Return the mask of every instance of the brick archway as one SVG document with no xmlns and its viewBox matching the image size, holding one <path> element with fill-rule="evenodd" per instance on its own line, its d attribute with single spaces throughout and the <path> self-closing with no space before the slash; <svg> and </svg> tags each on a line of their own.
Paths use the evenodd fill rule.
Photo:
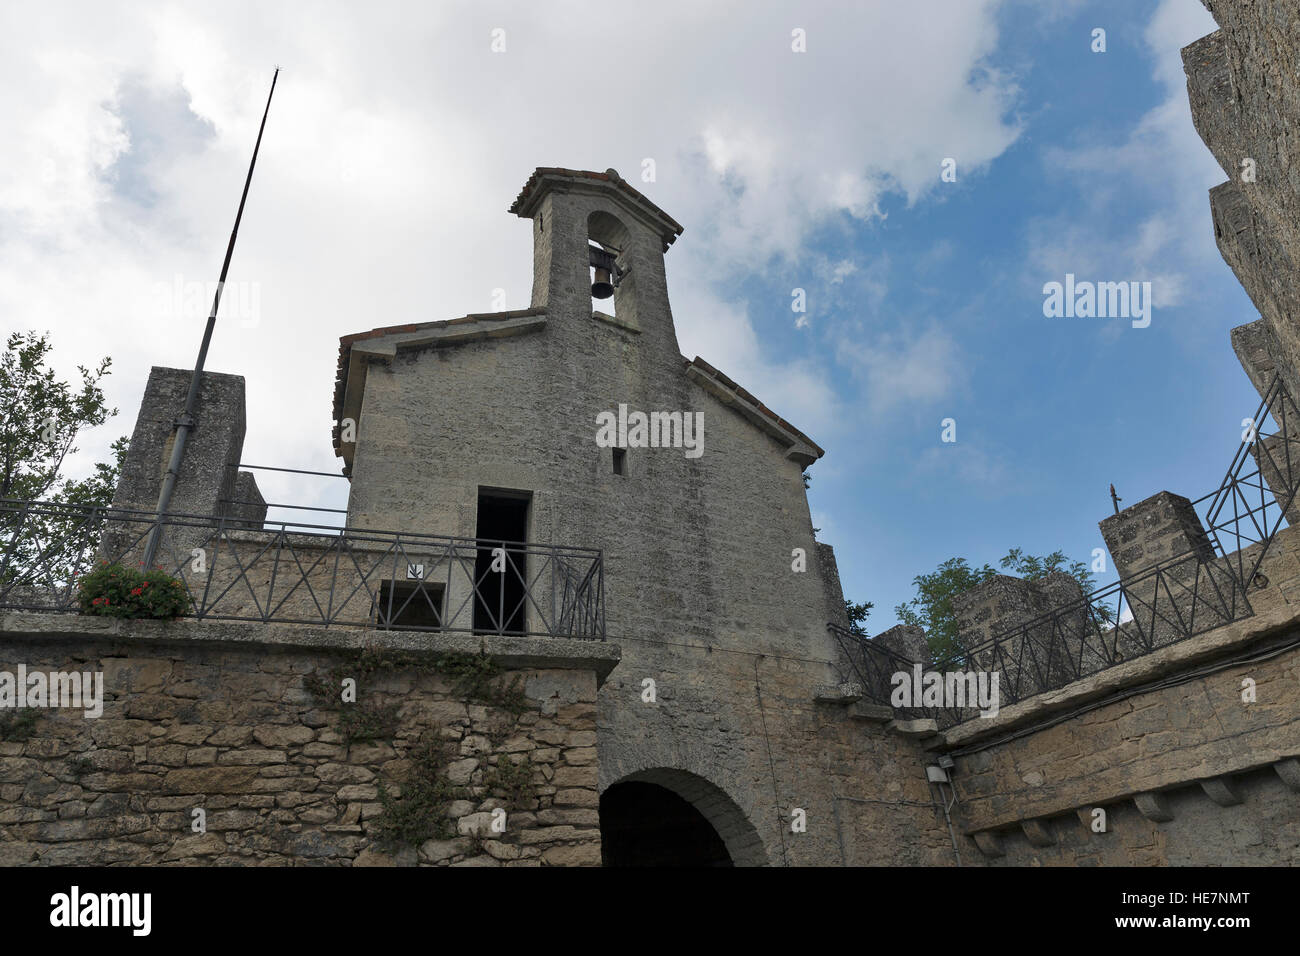
<svg viewBox="0 0 1300 956">
<path fill-rule="evenodd" d="M 691 772 L 669 768 L 651 768 L 628 774 L 606 788 L 606 792 L 622 784 L 635 783 L 652 784 L 665 789 L 688 803 L 713 829 L 735 866 L 767 866 L 770 862 L 766 849 L 757 831 L 741 809 L 723 790 L 706 779 Z"/>
</svg>

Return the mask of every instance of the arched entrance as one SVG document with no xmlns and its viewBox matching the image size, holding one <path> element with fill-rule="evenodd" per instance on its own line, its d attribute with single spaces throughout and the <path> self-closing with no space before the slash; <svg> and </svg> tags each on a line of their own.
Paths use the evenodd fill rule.
<svg viewBox="0 0 1300 956">
<path fill-rule="evenodd" d="M 741 810 L 723 791 L 697 775 L 682 771 L 661 768 L 628 775 L 606 789 L 600 799 L 600 817 L 603 865 L 608 866 L 694 866 L 698 867 L 766 865 L 767 859 L 761 840 Z"/>
</svg>

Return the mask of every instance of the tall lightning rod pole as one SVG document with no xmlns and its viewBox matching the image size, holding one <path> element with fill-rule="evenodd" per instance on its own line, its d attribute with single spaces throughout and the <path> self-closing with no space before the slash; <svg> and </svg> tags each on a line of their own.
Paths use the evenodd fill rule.
<svg viewBox="0 0 1300 956">
<path fill-rule="evenodd" d="M 226 281 L 265 126 L 279 71 L 278 66 L 275 71 L 237 212 L 225 255 L 211 310 L 205 329 L 182 415 L 175 422 L 175 439 L 157 505 L 156 523 L 146 547 L 143 564 L 146 571 L 153 566 L 161 535 L 164 517 L 170 505 L 188 436 L 194 424 L 194 417 L 203 369 L 213 332 L 224 285 Z"/>
</svg>

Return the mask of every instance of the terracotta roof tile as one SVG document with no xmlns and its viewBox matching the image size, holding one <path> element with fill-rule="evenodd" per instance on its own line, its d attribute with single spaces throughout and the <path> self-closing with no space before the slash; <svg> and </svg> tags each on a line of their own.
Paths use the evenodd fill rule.
<svg viewBox="0 0 1300 956">
<path fill-rule="evenodd" d="M 533 172 L 510 208 L 509 212 L 519 215 L 538 183 L 546 176 L 554 176 L 614 183 L 618 188 L 639 204 L 645 207 L 669 226 L 671 231 L 663 236 L 665 250 L 685 229 L 680 224 L 638 190 L 632 186 L 612 169 L 601 173 L 584 170 L 575 170 L 557 167 L 538 167 Z"/>
<path fill-rule="evenodd" d="M 682 357 L 686 367 L 696 366 L 734 392 L 741 398 L 757 407 L 761 413 L 784 429 L 793 434 L 817 452 L 819 458 L 824 455 L 824 450 L 806 434 L 768 408 L 751 393 L 713 366 L 697 355 L 692 361 Z"/>
</svg>

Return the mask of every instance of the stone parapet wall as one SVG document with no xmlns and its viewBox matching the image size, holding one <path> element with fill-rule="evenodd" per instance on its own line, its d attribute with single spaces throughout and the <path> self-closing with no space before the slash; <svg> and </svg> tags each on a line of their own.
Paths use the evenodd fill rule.
<svg viewBox="0 0 1300 956">
<path fill-rule="evenodd" d="M 36 714 L 35 725 L 18 733 L 11 715 L 0 745 L 0 864 L 397 865 L 579 865 L 600 863 L 595 724 L 597 684 L 618 659 L 616 646 L 511 638 L 493 659 L 502 671 L 490 684 L 503 691 L 513 683 L 524 693 L 518 715 L 499 700 L 482 701 L 467 695 L 456 675 L 438 671 L 433 655 L 472 650 L 471 638 L 188 622 L 114 622 L 55 615 L 7 615 L 0 628 L 0 671 L 102 671 L 104 680 L 103 715 L 93 719 L 73 709 L 8 711 L 4 715 Z M 418 747 L 436 740 L 447 746 L 445 833 L 413 844 L 380 845 L 385 812 L 380 789 L 404 795 Z M 413 654 L 421 663 L 359 676 L 356 704 L 332 704 L 313 691 L 312 674 L 330 683 L 352 666 L 363 643 L 385 654 Z M 341 732 L 344 707 L 395 708 L 396 724 L 370 739 L 347 742 Z M 526 758 L 531 768 L 513 790 L 492 784 Z M 206 814 L 206 833 L 192 832 L 195 809 Z M 504 832 L 493 831 L 493 810 L 505 809 Z"/>
<path fill-rule="evenodd" d="M 1267 612 L 1102 673 L 1004 711 L 995 721 L 973 721 L 945 733 L 943 749 L 954 757 L 953 782 L 964 841 L 991 862 L 1131 865 L 1300 863 L 1300 714 L 1295 704 L 1300 675 L 1300 637 L 1295 606 L 1272 604 Z M 1105 834 L 1090 829 L 1094 809 L 1102 808 L 1112 822 Z M 1230 820 L 1208 819 L 1219 807 L 1231 807 Z M 1185 819 L 1176 827 L 1165 827 L 1181 813 Z M 1169 811 L 1174 796 L 1182 811 Z M 1202 803 L 1188 802 L 1189 790 Z"/>
</svg>

